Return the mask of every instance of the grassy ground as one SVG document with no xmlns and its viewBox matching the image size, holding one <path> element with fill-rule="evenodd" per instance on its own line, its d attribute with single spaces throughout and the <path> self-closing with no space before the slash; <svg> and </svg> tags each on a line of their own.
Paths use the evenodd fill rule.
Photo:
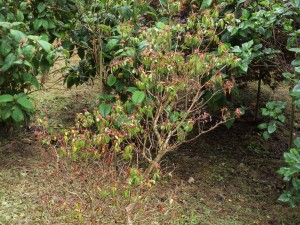
<svg viewBox="0 0 300 225">
<path fill-rule="evenodd" d="M 159 182 L 151 188 L 145 187 L 133 190 L 132 196 L 139 201 L 132 203 L 122 197 L 122 193 L 116 193 L 117 204 L 113 203 L 111 198 L 105 197 L 105 193 L 122 183 L 122 177 L 115 167 L 107 168 L 105 164 L 97 162 L 91 163 L 83 162 L 73 163 L 65 159 L 58 158 L 54 149 L 43 146 L 36 141 L 32 131 L 17 131 L 10 137 L 0 139 L 0 224 L 125 224 L 131 221 L 135 224 L 224 224 L 300 224 L 300 208 L 292 208 L 277 202 L 277 198 L 284 189 L 285 185 L 280 176 L 276 175 L 276 171 L 283 165 L 282 158 L 283 151 L 287 150 L 287 129 L 283 128 L 268 142 L 263 141 L 255 123 L 251 122 L 251 113 L 254 109 L 248 108 L 248 115 L 239 121 L 229 130 L 223 127 L 212 132 L 166 156 L 162 163 L 166 176 Z M 51 124 L 55 127 L 67 127 L 72 125 L 75 112 L 79 112 L 86 108 L 91 108 L 97 104 L 97 86 L 82 86 L 77 89 L 67 90 L 58 84 L 48 90 L 37 92 L 32 96 L 40 112 L 46 113 Z M 251 102 L 255 100 L 254 83 L 244 91 L 242 96 L 236 98 L 236 102 Z M 286 95 L 286 89 L 282 88 L 273 93 L 264 87 L 262 100 Z M 50 79 L 49 86 L 54 79 Z"/>
</svg>

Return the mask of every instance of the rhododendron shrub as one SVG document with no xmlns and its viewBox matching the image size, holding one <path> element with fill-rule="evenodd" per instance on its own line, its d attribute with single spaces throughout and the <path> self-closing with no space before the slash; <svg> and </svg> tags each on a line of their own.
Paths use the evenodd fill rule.
<svg viewBox="0 0 300 225">
<path fill-rule="evenodd" d="M 241 114 L 241 110 L 230 111 L 228 107 L 224 107 L 212 114 L 207 106 L 217 96 L 229 94 L 234 86 L 234 82 L 224 71 L 236 67 L 238 60 L 233 54 L 228 52 L 229 46 L 225 45 L 218 39 L 217 32 L 223 28 L 228 21 L 224 19 L 218 19 L 218 9 L 204 11 L 202 16 L 193 14 L 188 19 L 186 24 L 168 25 L 160 22 L 154 27 L 140 29 L 135 37 L 128 38 L 123 42 L 124 54 L 117 55 L 110 63 L 107 70 L 107 83 L 111 88 L 109 93 L 101 96 L 102 101 L 98 108 L 92 113 L 87 111 L 77 115 L 76 125 L 73 129 L 66 131 L 61 139 L 61 152 L 69 155 L 75 159 L 79 157 L 90 158 L 99 158 L 104 157 L 112 159 L 116 156 L 121 156 L 121 158 L 137 165 L 144 165 L 142 169 L 147 177 L 152 171 L 157 176 L 160 161 L 165 154 L 178 148 L 182 143 L 190 141 L 233 119 Z M 136 43 L 142 43 L 137 46 L 142 46 L 139 50 L 139 54 L 125 54 L 127 50 L 133 49 Z M 125 84 L 119 89 L 113 88 L 118 79 Z M 127 23 L 120 26 L 129 26 Z M 192 135 L 187 135 L 192 131 Z M 121 27 L 120 30 L 126 30 Z"/>
</svg>

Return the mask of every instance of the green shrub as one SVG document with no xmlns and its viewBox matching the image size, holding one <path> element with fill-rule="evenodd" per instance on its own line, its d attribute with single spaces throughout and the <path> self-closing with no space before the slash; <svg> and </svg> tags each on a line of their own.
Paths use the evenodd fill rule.
<svg viewBox="0 0 300 225">
<path fill-rule="evenodd" d="M 291 187 L 282 194 L 279 198 L 280 201 L 289 203 L 292 207 L 295 207 L 300 201 L 300 177 L 299 179 L 300 171 L 300 137 L 299 137 L 294 140 L 295 148 L 290 149 L 290 151 L 285 153 L 284 152 L 284 157 L 285 161 L 288 165 L 287 167 L 283 167 L 277 172 L 280 174 L 284 176 L 284 181 L 289 182 L 291 182 Z"/>
<path fill-rule="evenodd" d="M 28 94 L 35 89 L 39 89 L 45 77 L 53 65 L 56 58 L 62 55 L 63 50 L 59 40 L 56 45 L 52 45 L 49 40 L 52 42 L 55 38 L 59 38 L 63 35 L 63 31 L 68 26 L 62 25 L 64 20 L 68 18 L 66 13 L 71 1 L 58 0 L 56 1 L 0 1 L 0 30 L 1 34 L 0 43 L 0 64 L 1 68 L 0 73 L 0 122 L 20 124 L 28 120 L 34 111 L 34 107 L 29 99 Z"/>
</svg>

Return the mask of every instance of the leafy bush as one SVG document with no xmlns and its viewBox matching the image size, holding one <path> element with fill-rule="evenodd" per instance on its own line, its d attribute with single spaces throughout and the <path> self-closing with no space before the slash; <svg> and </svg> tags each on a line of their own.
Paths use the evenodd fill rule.
<svg viewBox="0 0 300 225">
<path fill-rule="evenodd" d="M 232 51 L 236 53 L 241 59 L 238 72 L 235 77 L 240 81 L 248 82 L 252 80 L 263 80 L 265 84 L 275 87 L 279 82 L 283 80 L 282 75 L 278 75 L 288 67 L 290 57 L 284 45 L 280 45 L 289 39 L 289 33 L 293 30 L 292 23 L 292 18 L 296 15 L 294 11 L 290 10 L 289 4 L 281 1 L 238 1 L 238 3 L 232 3 L 228 8 L 228 10 L 232 11 L 236 17 L 235 23 L 227 27 L 227 32 L 222 35 L 222 41 L 228 42 L 233 46 Z M 283 52 L 287 57 L 282 57 Z M 282 66 L 275 66 L 279 64 Z"/>
<path fill-rule="evenodd" d="M 266 117 L 269 117 L 270 119 L 267 123 L 263 123 L 258 126 L 259 129 L 265 130 L 263 134 L 263 136 L 265 140 L 269 139 L 270 135 L 271 134 L 275 132 L 278 126 L 279 125 L 283 125 L 284 121 L 285 123 L 286 118 L 283 111 L 284 110 L 286 106 L 286 102 L 278 101 L 271 101 L 266 104 L 266 108 L 262 108 L 262 115 Z"/>
<path fill-rule="evenodd" d="M 0 120 L 5 121 L 12 120 L 16 123 L 20 123 L 29 118 L 34 109 L 26 94 L 33 88 L 39 88 L 40 86 L 37 76 L 47 72 L 49 69 L 43 67 L 43 62 L 52 65 L 54 58 L 58 56 L 57 49 L 53 49 L 52 45 L 46 41 L 40 36 L 27 35 L 22 31 L 25 31 L 24 25 L 20 22 L 15 22 L 11 23 L 7 22 L 0 22 L 1 30 L 1 55 L 0 59 L 1 69 L 0 85 L 1 89 L 0 94 Z"/>
<path fill-rule="evenodd" d="M 70 40 L 75 47 L 76 45 L 78 54 L 81 60 L 78 65 L 71 68 L 65 79 L 67 87 L 77 86 L 93 78 L 97 75 L 100 79 L 102 81 L 104 77 L 105 67 L 115 55 L 117 50 L 121 49 L 122 45 L 120 42 L 124 37 L 119 36 L 120 30 L 119 24 L 126 23 L 132 21 L 131 32 L 136 32 L 137 27 L 147 22 L 142 19 L 142 15 L 146 16 L 146 15 L 150 14 L 155 17 L 153 10 L 145 1 L 117 1 L 90 1 L 90 4 L 76 0 L 76 4 L 78 11 L 73 20 L 74 24 L 74 28 L 70 33 Z M 105 88 L 101 86 L 99 91 L 103 94 Z"/>
<path fill-rule="evenodd" d="M 289 203 L 291 206 L 295 207 L 300 201 L 300 181 L 299 177 L 300 173 L 300 137 L 296 138 L 294 142 L 295 146 L 296 147 L 289 150 L 291 151 L 284 153 L 284 157 L 285 161 L 288 165 L 287 167 L 283 167 L 277 172 L 280 174 L 284 176 L 284 181 L 289 182 L 291 182 L 292 186 L 289 190 L 285 191 L 279 198 L 280 201 Z"/>
<path fill-rule="evenodd" d="M 34 111 L 34 107 L 30 101 L 28 95 L 33 89 L 39 89 L 45 77 L 48 73 L 56 58 L 61 55 L 62 51 L 61 43 L 54 46 L 48 42 L 60 36 L 59 32 L 63 30 L 61 26 L 57 26 L 63 22 L 58 22 L 59 18 L 63 20 L 62 11 L 66 19 L 65 11 L 55 10 L 59 7 L 62 10 L 66 10 L 67 6 L 59 5 L 70 1 L 57 1 L 0 1 L 0 29 L 1 33 L 0 46 L 1 50 L 0 61 L 1 70 L 0 73 L 0 122 L 10 123 L 12 122 L 18 124 L 28 120 L 30 116 Z"/>
<path fill-rule="evenodd" d="M 54 139 L 59 141 L 61 154 L 69 155 L 75 160 L 82 158 L 88 159 L 92 158 L 97 159 L 104 157 L 114 158 L 118 156 L 132 164 L 142 165 L 146 177 L 154 171 L 154 179 L 158 177 L 159 162 L 166 153 L 176 149 L 182 144 L 210 131 L 220 125 L 232 120 L 241 114 L 239 109 L 232 113 L 227 107 L 220 108 L 217 114 L 213 115 L 209 112 L 208 105 L 216 96 L 223 95 L 231 92 L 235 84 L 223 71 L 237 66 L 238 60 L 234 55 L 228 52 L 228 46 L 219 41 L 217 34 L 217 29 L 223 29 L 225 24 L 231 21 L 231 16 L 227 20 L 218 18 L 218 8 L 210 10 L 203 11 L 201 16 L 193 14 L 189 16 L 186 24 L 170 25 L 158 21 L 155 26 L 149 28 L 143 27 L 135 34 L 130 32 L 131 23 L 124 23 L 117 27 L 117 31 L 123 39 L 115 39 L 119 48 L 110 62 L 107 72 L 106 82 L 111 92 L 101 96 L 101 105 L 92 113 L 86 112 L 77 116 L 76 127 L 66 131 L 59 137 Z M 189 138 L 188 134 L 194 129 L 196 133 Z M 113 36 L 107 41 L 112 43 Z"/>
</svg>

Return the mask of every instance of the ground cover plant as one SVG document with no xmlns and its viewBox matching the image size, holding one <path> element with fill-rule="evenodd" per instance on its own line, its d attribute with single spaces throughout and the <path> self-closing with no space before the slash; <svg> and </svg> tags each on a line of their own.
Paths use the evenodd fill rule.
<svg viewBox="0 0 300 225">
<path fill-rule="evenodd" d="M 37 116 L 36 123 L 29 126 L 43 146 L 50 149 L 55 159 L 54 168 L 66 172 L 66 177 L 62 180 L 69 183 L 74 191 L 65 191 L 77 197 L 74 201 L 67 199 L 68 222 L 87 222 L 85 215 L 92 223 L 98 223 L 109 214 L 101 213 L 108 210 L 114 217 L 117 209 L 122 214 L 109 223 L 142 223 L 141 215 L 145 212 L 153 212 L 147 202 L 153 200 L 149 195 L 154 184 L 165 181 L 173 176 L 164 160 L 204 134 L 208 134 L 218 127 L 229 129 L 244 113 L 250 112 L 248 103 L 255 101 L 254 123 L 260 129 L 253 131 L 272 142 L 277 132 L 290 121 L 288 144 L 282 147 L 281 152 L 292 149 L 283 156 L 288 165 L 278 171 L 286 181 L 291 181 L 291 189 L 284 192 L 278 199 L 295 207 L 299 201 L 298 160 L 298 141 L 295 127 L 299 104 L 298 26 L 299 2 L 255 1 L 79 1 L 16 2 L 3 1 L 0 26 L 3 35 L 1 39 L 2 57 L 0 84 L 0 122 L 8 127 L 27 123 L 36 110 L 30 98 L 35 99 L 36 105 L 41 100 L 35 94 L 38 89 L 45 88 L 51 67 L 61 58 L 64 62 L 58 69 L 62 74 L 58 80 L 63 80 L 67 87 L 96 84 L 98 88 L 98 97 L 84 110 L 77 111 L 74 126 L 52 125 L 45 116 Z M 263 83 L 273 88 L 282 85 L 289 89 L 289 98 L 272 101 L 261 100 Z M 175 192 L 167 197 L 168 201 L 155 202 L 158 212 L 165 212 L 165 221 L 154 213 L 162 223 L 178 213 L 176 197 Z M 250 85 L 253 80 L 258 80 L 257 96 L 245 102 L 236 101 L 241 97 L 243 82 Z M 187 221 L 174 219 L 171 223 L 200 223 L 192 211 Z M 99 177 L 90 182 L 83 188 L 84 198 L 79 193 L 83 182 L 88 180 L 95 172 Z M 249 169 L 242 163 L 235 168 L 240 174 L 248 173 Z M 259 119 L 260 100 L 267 103 L 260 111 L 268 119 Z M 215 175 L 217 181 L 222 182 L 230 175 Z M 77 65 L 69 66 L 71 58 L 77 57 Z M 260 151 L 250 143 L 245 149 Z M 196 182 L 192 176 L 187 179 L 190 185 Z M 253 175 L 253 182 L 265 182 Z M 71 109 L 67 105 L 58 108 L 65 110 Z M 84 95 L 76 98 L 87 101 Z M 217 195 L 220 202 L 226 197 Z M 47 110 L 37 109 L 44 114 Z M 60 4 L 65 6 L 57 11 Z M 60 209 L 65 210 L 63 202 Z M 100 199 L 105 205 L 99 204 Z M 90 212 L 87 217 L 86 210 Z"/>
</svg>

